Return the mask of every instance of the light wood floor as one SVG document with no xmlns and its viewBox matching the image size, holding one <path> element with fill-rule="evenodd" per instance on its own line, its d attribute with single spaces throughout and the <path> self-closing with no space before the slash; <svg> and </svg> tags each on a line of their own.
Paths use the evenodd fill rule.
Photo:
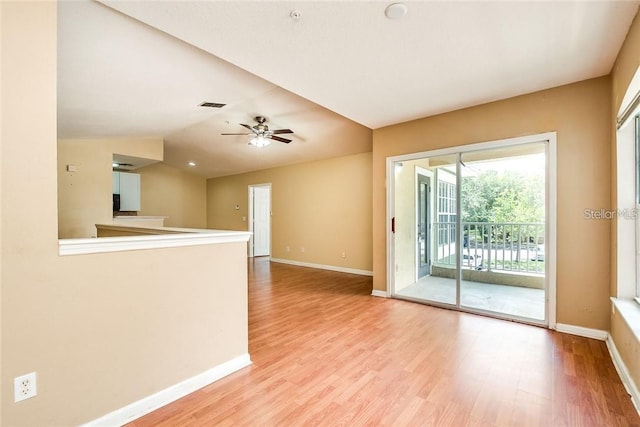
<svg viewBox="0 0 640 427">
<path fill-rule="evenodd" d="M 302 425 L 481 426 L 640 426 L 640 420 L 616 372 L 603 342 L 554 332 L 540 328 L 396 300 L 371 297 L 372 278 L 272 263 L 264 259 L 256 259 L 249 264 L 249 340 L 252 365 L 134 422 L 130 426 L 298 426 Z"/>
</svg>

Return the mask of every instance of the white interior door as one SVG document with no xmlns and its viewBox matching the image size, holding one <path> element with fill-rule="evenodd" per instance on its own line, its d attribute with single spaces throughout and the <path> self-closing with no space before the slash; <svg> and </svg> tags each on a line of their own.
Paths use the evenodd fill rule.
<svg viewBox="0 0 640 427">
<path fill-rule="evenodd" d="M 270 186 L 253 186 L 253 256 L 266 256 L 270 255 L 270 204 L 271 199 L 270 192 Z"/>
</svg>

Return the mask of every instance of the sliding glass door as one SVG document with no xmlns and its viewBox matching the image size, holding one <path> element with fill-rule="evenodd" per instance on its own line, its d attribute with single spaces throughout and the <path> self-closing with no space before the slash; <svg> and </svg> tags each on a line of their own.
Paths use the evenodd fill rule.
<svg viewBox="0 0 640 427">
<path fill-rule="evenodd" d="M 546 211 L 547 141 L 541 141 L 475 149 L 471 146 L 465 150 L 393 162 L 393 198 L 394 228 L 391 236 L 393 247 L 393 296 L 406 299 L 534 323 L 545 323 L 547 319 L 546 240 L 548 236 Z"/>
<path fill-rule="evenodd" d="M 461 307 L 489 312 L 527 320 L 545 321 L 545 258 L 545 144 L 540 142 L 504 148 L 461 153 L 461 226 L 462 244 Z"/>
</svg>

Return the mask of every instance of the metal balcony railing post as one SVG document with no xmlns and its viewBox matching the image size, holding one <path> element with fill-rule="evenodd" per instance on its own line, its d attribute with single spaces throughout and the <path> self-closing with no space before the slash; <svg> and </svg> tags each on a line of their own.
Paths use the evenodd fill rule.
<svg viewBox="0 0 640 427">
<path fill-rule="evenodd" d="M 487 266 L 487 271 L 491 271 L 491 236 L 493 233 L 493 226 L 489 225 L 489 234 L 486 236 L 488 236 L 487 241 L 489 249 L 487 252 L 487 257 L 489 262 Z"/>
</svg>

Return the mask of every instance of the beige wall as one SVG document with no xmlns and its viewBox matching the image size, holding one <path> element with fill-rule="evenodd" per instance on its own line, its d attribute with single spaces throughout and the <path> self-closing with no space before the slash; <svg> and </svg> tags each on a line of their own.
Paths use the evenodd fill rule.
<svg viewBox="0 0 640 427">
<path fill-rule="evenodd" d="M 208 180 L 207 185 L 207 228 L 247 230 L 248 206 L 248 185 L 271 183 L 272 201 L 272 257 L 301 262 L 371 271 L 371 153 L 355 155 Z M 343 250 L 348 257 L 341 258 Z M 236 203 L 241 207 L 235 211 Z M 288 245 L 291 251 L 286 251 Z"/>
<path fill-rule="evenodd" d="M 112 186 L 111 172 L 112 152 L 108 144 L 98 142 L 82 140 L 60 140 L 58 144 L 58 208 L 59 238 L 96 237 L 95 223 L 112 222 L 112 202 L 111 198 Z M 67 172 L 67 164 L 76 166 L 76 172 Z"/>
<path fill-rule="evenodd" d="M 148 159 L 160 161 L 164 160 L 164 145 L 162 137 L 149 137 L 147 138 L 121 138 L 107 140 L 111 147 L 112 153 L 117 154 L 144 159 Z"/>
<path fill-rule="evenodd" d="M 246 260 L 244 243 L 60 257 L 58 251 L 56 132 L 56 2 L 0 2 L 0 113 L 0 228 L 2 232 L 0 259 L 1 367 L 1 426 L 70 426 L 89 421 L 247 352 Z M 12 378 L 33 371 L 38 375 L 38 396 L 25 401 L 13 403 Z"/>
<path fill-rule="evenodd" d="M 58 141 L 58 218 L 60 238 L 84 238 L 96 236 L 95 223 L 112 222 L 112 161 L 114 153 L 161 161 L 163 157 L 163 140 L 159 138 L 127 138 L 125 139 L 78 139 L 68 140 L 62 139 Z M 67 172 L 67 165 L 75 165 L 76 172 Z"/>
<path fill-rule="evenodd" d="M 631 378 L 637 386 L 640 385 L 640 346 L 637 335 L 621 315 L 620 311 L 616 310 L 611 316 L 611 324 L 610 335 L 620 356 L 624 363 Z"/>
<path fill-rule="evenodd" d="M 386 218 L 385 161 L 390 156 L 553 131 L 557 132 L 558 193 L 557 224 L 557 322 L 591 328 L 609 330 L 609 253 L 610 229 L 606 221 L 588 221 L 583 218 L 583 208 L 609 208 L 611 192 L 610 167 L 610 131 L 611 127 L 610 90 L 610 78 L 604 77 L 522 96 L 375 130 L 373 137 L 373 200 L 374 204 L 373 239 L 374 289 L 386 290 L 386 258 L 385 225 Z"/>
<path fill-rule="evenodd" d="M 169 216 L 165 221 L 165 226 L 174 227 L 206 228 L 206 179 L 202 177 L 182 171 L 163 163 L 157 163 L 133 171 L 141 175 L 141 210 L 138 215 Z"/>
<path fill-rule="evenodd" d="M 612 81 L 611 114 L 612 123 L 614 123 L 623 98 L 634 74 L 640 65 L 640 15 L 636 15 L 622 48 L 616 60 L 611 76 Z M 611 314 L 611 337 L 636 386 L 640 385 L 640 338 L 634 334 L 633 329 L 622 318 L 619 311 Z M 618 295 L 617 283 L 618 279 L 616 267 L 618 263 L 616 249 L 618 244 L 615 230 L 616 222 L 612 220 L 611 229 L 611 264 L 612 268 L 611 277 L 611 288 L 610 292 L 612 296 Z M 612 162 L 612 206 L 617 206 L 616 181 L 616 130 L 612 124 L 611 130 L 613 144 L 611 144 Z"/>
</svg>

